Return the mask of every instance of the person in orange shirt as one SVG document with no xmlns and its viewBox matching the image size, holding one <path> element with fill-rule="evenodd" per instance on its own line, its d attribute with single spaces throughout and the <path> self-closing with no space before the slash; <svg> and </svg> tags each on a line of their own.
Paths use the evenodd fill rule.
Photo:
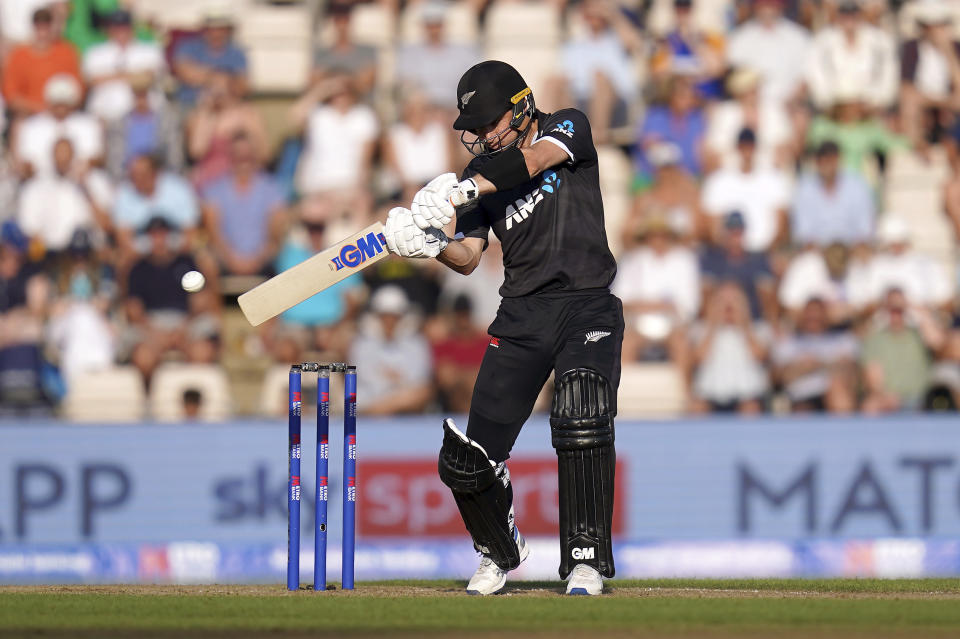
<svg viewBox="0 0 960 639">
<path fill-rule="evenodd" d="M 3 78 L 2 85 L 3 93 L 8 105 L 18 118 L 36 113 L 44 109 L 44 87 L 50 78 L 59 73 L 66 73 L 75 77 L 82 87 L 78 55 L 71 44 L 61 39 L 53 24 L 53 15 L 49 9 L 41 8 L 34 12 L 32 20 L 34 35 L 32 42 L 19 45 L 12 49 L 3 66 Z"/>
</svg>

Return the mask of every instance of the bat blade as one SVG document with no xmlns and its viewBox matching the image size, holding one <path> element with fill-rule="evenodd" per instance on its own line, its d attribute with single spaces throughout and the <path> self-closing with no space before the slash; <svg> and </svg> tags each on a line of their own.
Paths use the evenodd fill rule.
<svg viewBox="0 0 960 639">
<path fill-rule="evenodd" d="M 238 301 L 240 308 L 251 325 L 257 326 L 355 273 L 386 257 L 388 252 L 383 234 L 383 223 L 376 222 L 370 226 L 277 275 L 239 296 Z"/>
</svg>

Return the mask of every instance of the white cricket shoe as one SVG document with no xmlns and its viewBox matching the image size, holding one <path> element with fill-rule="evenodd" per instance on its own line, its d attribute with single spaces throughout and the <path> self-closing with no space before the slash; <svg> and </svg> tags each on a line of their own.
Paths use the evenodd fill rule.
<svg viewBox="0 0 960 639">
<path fill-rule="evenodd" d="M 601 575 L 596 569 L 591 566 L 584 564 L 577 564 L 570 573 L 566 589 L 566 594 L 571 595 L 598 595 L 602 593 L 603 589 L 603 584 Z"/>
<path fill-rule="evenodd" d="M 471 595 L 489 595 L 500 591 L 505 585 L 507 572 L 495 564 L 493 560 L 486 556 L 482 556 L 479 566 L 467 585 L 466 592 Z M 521 563 L 529 556 L 530 550 L 520 532 L 515 526 L 514 531 L 514 538 L 517 544 Z"/>
</svg>

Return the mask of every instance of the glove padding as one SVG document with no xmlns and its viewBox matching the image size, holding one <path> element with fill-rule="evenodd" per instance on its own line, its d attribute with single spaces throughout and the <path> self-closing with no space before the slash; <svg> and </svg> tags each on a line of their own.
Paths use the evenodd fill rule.
<svg viewBox="0 0 960 639">
<path fill-rule="evenodd" d="M 389 211 L 384 230 L 384 235 L 389 251 L 404 257 L 417 258 L 436 258 L 448 243 L 448 238 L 442 231 L 432 228 L 425 230 L 421 229 L 414 221 L 412 212 L 408 209 L 401 207 L 395 207 Z"/>
<path fill-rule="evenodd" d="M 450 194 L 458 185 L 456 175 L 452 173 L 445 173 L 434 179 L 418 191 L 413 200 L 411 208 L 415 224 L 422 229 L 441 229 L 451 221 L 455 214 L 455 209 L 450 200 Z"/>
<path fill-rule="evenodd" d="M 459 207 L 471 203 L 479 197 L 479 189 L 475 179 L 469 178 L 455 185 L 448 195 L 448 199 L 454 207 Z"/>
</svg>

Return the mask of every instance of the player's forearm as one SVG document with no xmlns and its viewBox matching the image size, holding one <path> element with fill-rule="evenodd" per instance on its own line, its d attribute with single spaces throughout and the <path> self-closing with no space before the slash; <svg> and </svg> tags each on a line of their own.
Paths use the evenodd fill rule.
<svg viewBox="0 0 960 639">
<path fill-rule="evenodd" d="M 470 274 L 478 265 L 480 260 L 481 254 L 474 251 L 460 241 L 450 240 L 445 249 L 437 256 L 437 260 L 453 270 L 459 273 L 466 275 Z"/>
</svg>

